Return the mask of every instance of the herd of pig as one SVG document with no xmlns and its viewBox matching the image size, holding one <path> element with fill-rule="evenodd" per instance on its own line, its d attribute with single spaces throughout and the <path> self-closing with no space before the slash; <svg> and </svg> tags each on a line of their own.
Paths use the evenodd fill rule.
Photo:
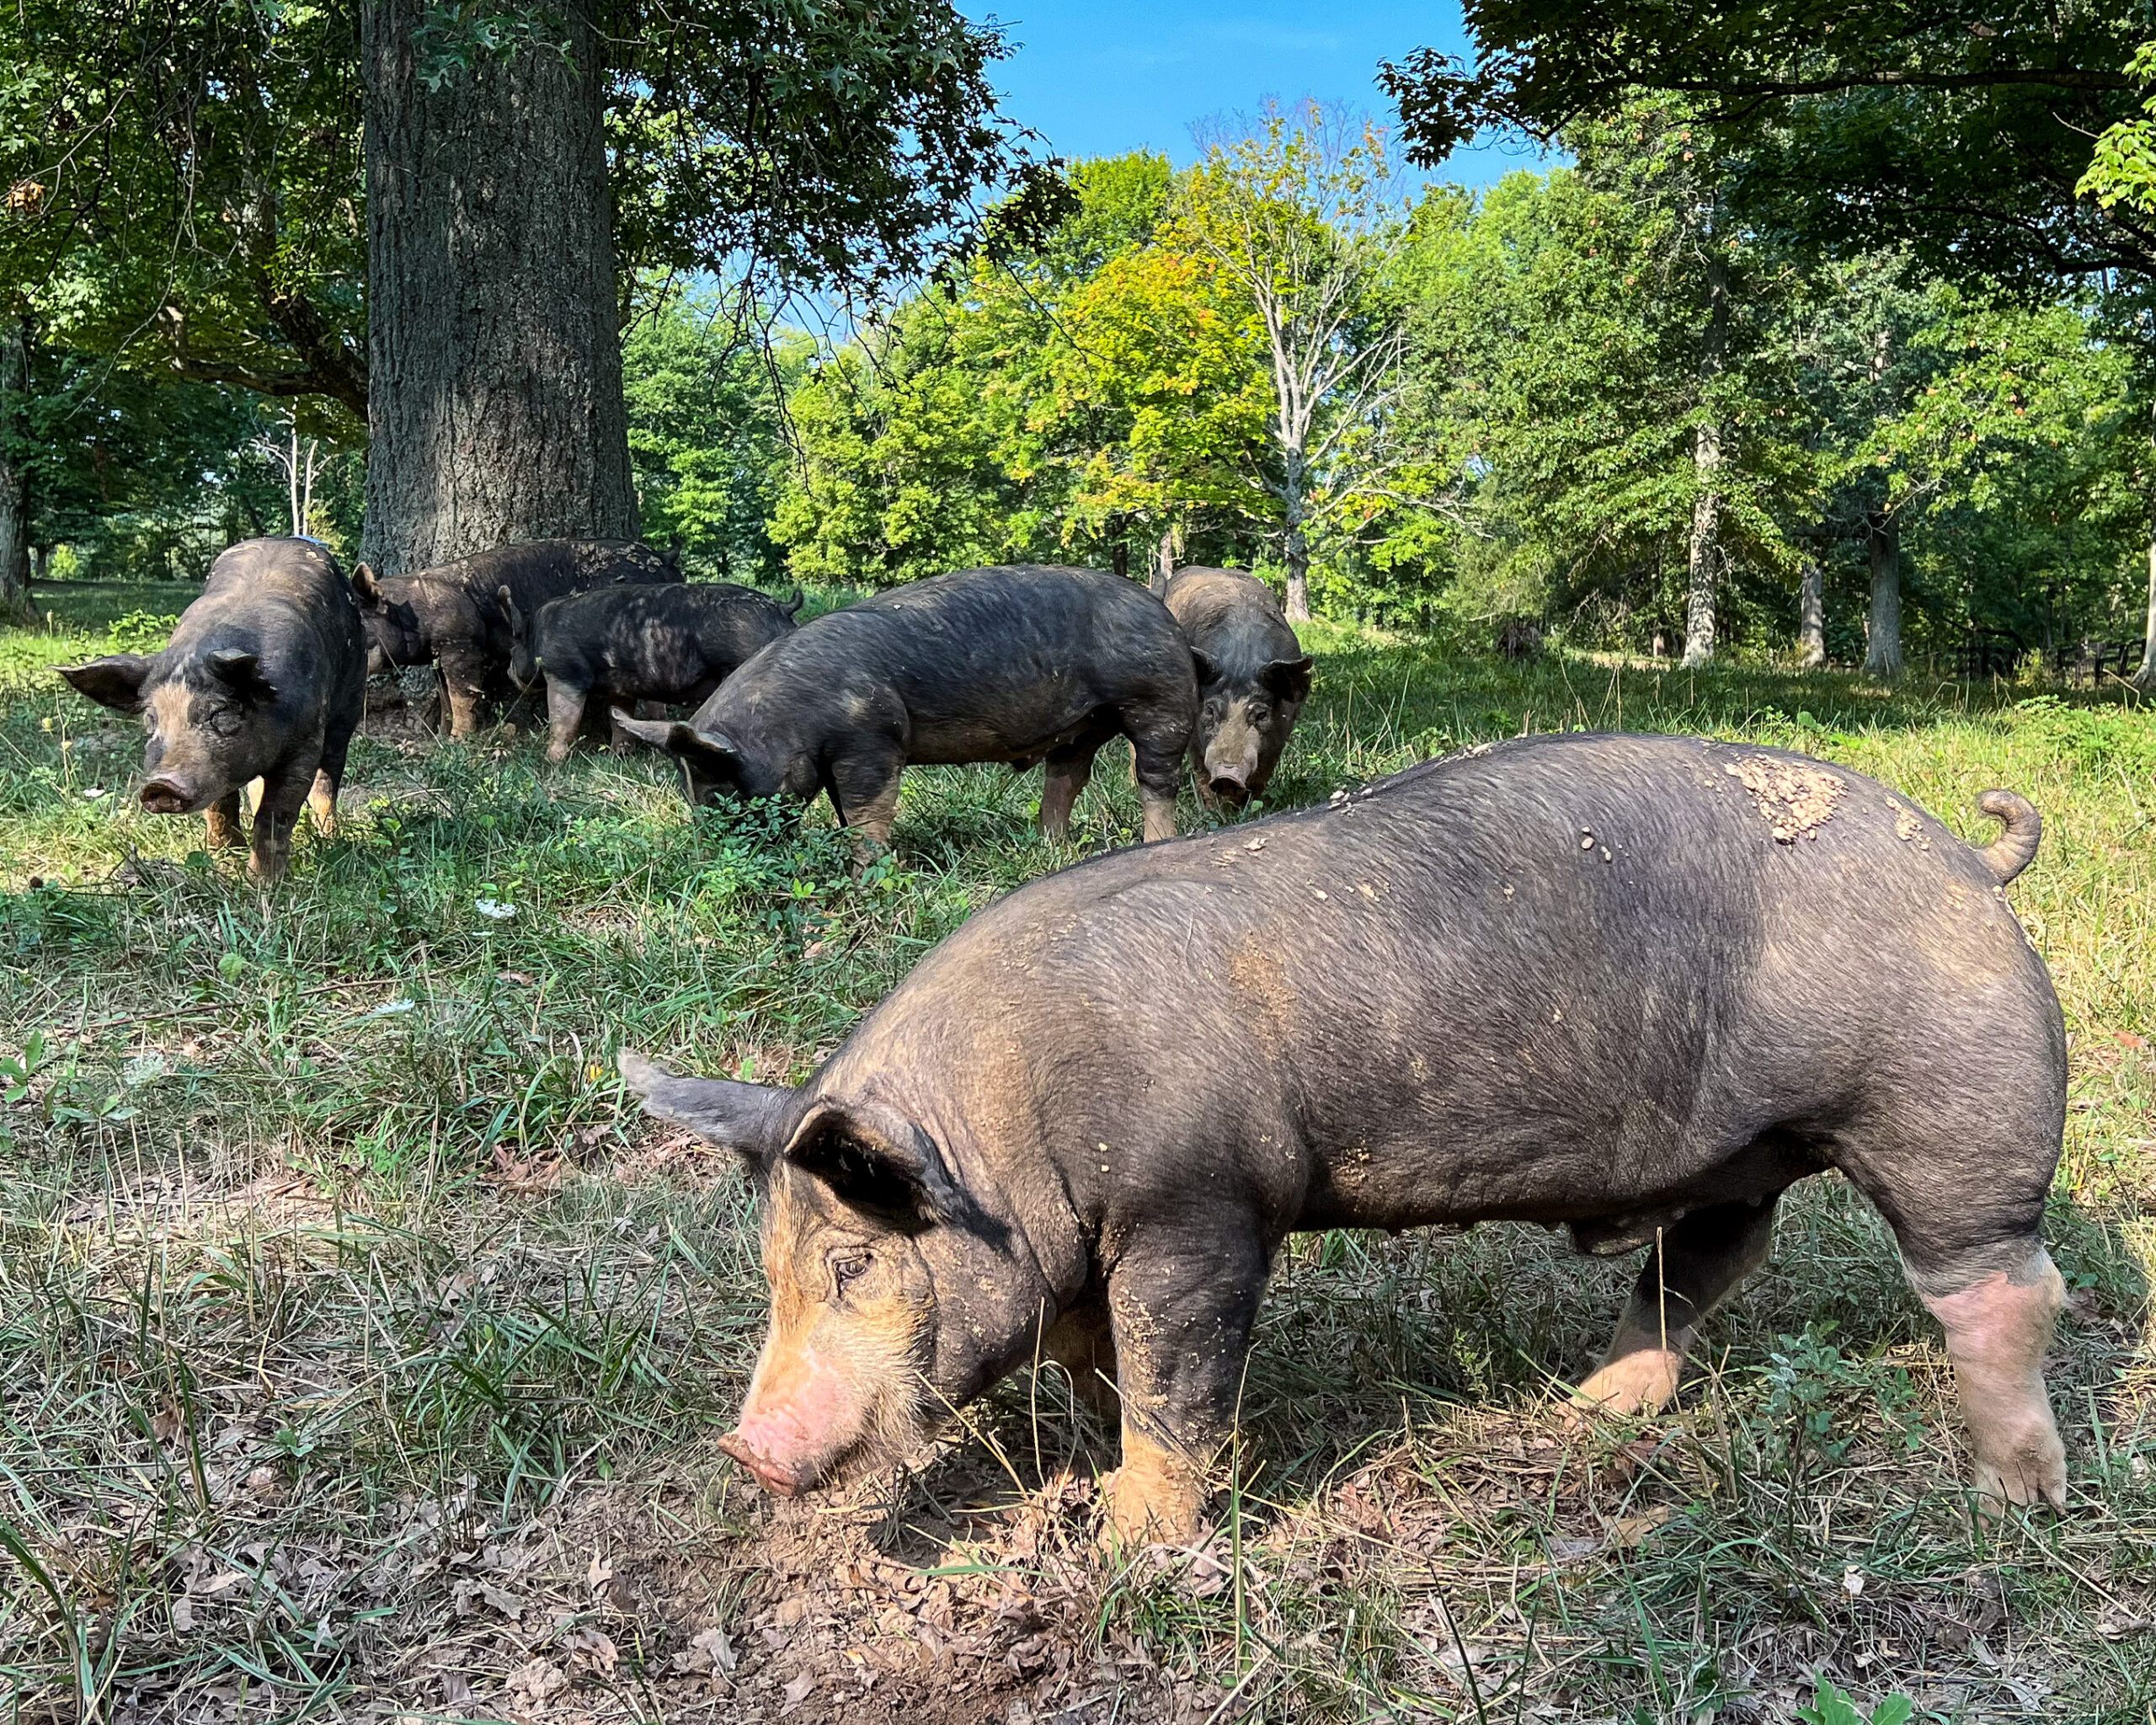
<svg viewBox="0 0 2156 1725">
<path fill-rule="evenodd" d="M 239 845 L 241 788 L 260 780 L 249 871 L 265 883 L 281 876 L 301 807 L 329 824 L 370 673 L 433 662 L 455 737 L 473 733 L 485 703 L 545 684 L 551 760 L 566 757 L 595 699 L 609 717 L 616 747 L 632 736 L 675 755 L 692 801 L 828 794 L 840 819 L 867 846 L 888 842 L 905 764 L 1044 763 L 1041 827 L 1061 837 L 1099 748 L 1118 734 L 1132 740 L 1148 841 L 1173 836 L 1180 765 L 1188 754 L 1207 801 L 1238 806 L 1262 793 L 1310 688 L 1310 664 L 1262 582 L 1230 570 L 1184 569 L 1159 600 L 1143 587 L 1099 571 L 1041 566 L 967 570 L 876 596 L 797 628 L 798 595 L 788 606 L 744 585 L 684 583 L 676 560 L 638 542 L 562 540 L 509 545 L 414 575 L 380 578 L 361 563 L 348 583 L 330 551 L 310 539 L 248 540 L 225 551 L 161 654 L 109 655 L 59 671 L 83 695 L 149 720 L 141 805 L 153 813 L 206 812 L 212 847 Z"/>
<path fill-rule="evenodd" d="M 1576 1409 L 1632 1416 L 1669 1400 L 1702 1319 L 1766 1258 L 1780 1194 L 1806 1176 L 1838 1169 L 1892 1226 L 1911 1286 L 1945 1328 L 1983 1503 L 2065 1505 L 2067 1466 L 2041 1369 L 2063 1290 L 2039 1235 L 2065 1118 L 2065 1032 L 2049 976 L 2004 894 L 2038 848 L 2037 812 L 2008 791 L 1980 799 L 2005 830 L 1982 851 L 1873 780 L 1806 756 L 1694 738 L 1574 734 L 1527 738 L 1426 763 L 1314 808 L 1102 854 L 1009 894 L 946 940 L 796 1089 L 677 1076 L 625 1051 L 622 1075 L 650 1111 L 738 1153 L 758 1193 L 771 1325 L 728 1453 L 780 1496 L 890 1465 L 1007 1373 L 1049 1359 L 1122 1437 L 1107 1525 L 1121 1538 L 1188 1541 L 1201 1530 L 1269 1268 L 1290 1231 L 1531 1222 L 1566 1229 L 1583 1252 L 1646 1253 L 1605 1361 L 1572 1392 Z M 359 718 L 368 662 L 438 662 L 455 730 L 468 731 L 485 700 L 544 680 L 556 759 L 600 697 L 616 729 L 676 756 L 691 797 L 829 794 L 841 821 L 883 841 L 909 762 L 1044 762 L 1042 827 L 1059 833 L 1103 742 L 1130 738 L 1148 841 L 1171 839 L 1180 763 L 1188 754 L 1210 802 L 1260 795 L 1310 685 L 1310 664 L 1257 582 L 1222 571 L 1183 571 L 1161 600 L 1113 574 L 1046 567 L 968 571 L 899 589 L 808 622 L 748 589 L 686 585 L 656 553 L 625 544 L 517 546 L 419 577 L 345 579 L 328 551 L 297 539 L 253 541 L 226 552 L 163 653 L 103 659 L 62 673 L 91 698 L 148 718 L 144 807 L 208 813 L 214 842 L 238 842 L 237 787 L 262 779 L 251 868 L 274 879 L 308 793 L 327 816 Z"/>
</svg>

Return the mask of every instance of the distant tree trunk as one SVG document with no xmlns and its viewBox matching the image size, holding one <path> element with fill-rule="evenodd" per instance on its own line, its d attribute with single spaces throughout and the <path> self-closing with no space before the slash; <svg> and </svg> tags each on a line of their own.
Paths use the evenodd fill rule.
<svg viewBox="0 0 2156 1725">
<path fill-rule="evenodd" d="M 364 552 L 382 573 L 406 572 L 509 541 L 553 537 L 633 537 L 638 519 L 627 444 L 610 195 L 603 132 L 603 45 L 584 0 L 571 0 L 555 13 L 569 36 L 568 60 L 541 46 L 489 57 L 430 92 L 417 76 L 414 32 L 431 10 L 428 0 L 363 0 L 362 33 L 369 258 L 370 446 Z"/>
<path fill-rule="evenodd" d="M 1898 519 L 1877 514 L 1870 520 L 1867 537 L 1871 580 L 1865 674 L 1888 678 L 1898 676 L 1904 667 L 1901 636 L 1901 599 Z"/>
<path fill-rule="evenodd" d="M 1799 667 L 1810 670 L 1824 665 L 1826 659 L 1823 626 L 1823 567 L 1822 557 L 1814 551 L 1806 553 L 1801 570 L 1799 632 Z"/>
<path fill-rule="evenodd" d="M 1710 222 L 1707 232 L 1705 279 L 1709 313 L 1700 352 L 1699 378 L 1702 401 L 1710 410 L 1695 430 L 1694 458 L 1697 486 L 1689 548 L 1686 633 L 1683 665 L 1693 668 L 1712 660 L 1716 639 L 1716 590 L 1721 564 L 1719 472 L 1723 458 L 1722 428 L 1710 414 L 1712 388 L 1724 364 L 1728 335 L 1727 264 Z"/>
<path fill-rule="evenodd" d="M 1129 553 L 1128 543 L 1119 539 L 1111 547 L 1111 563 L 1113 571 L 1118 578 L 1127 578 L 1129 574 Z"/>
<path fill-rule="evenodd" d="M 1285 481 L 1279 494 L 1283 505 L 1284 526 L 1282 552 L 1286 569 L 1285 617 L 1292 623 L 1310 621 L 1308 576 L 1309 558 L 1301 449 L 1291 446 L 1284 451 Z"/>
<path fill-rule="evenodd" d="M 9 317 L 0 323 L 0 617 L 13 622 L 30 617 L 30 494 L 25 461 L 29 444 L 27 410 L 29 387 L 29 333 L 26 319 Z"/>
<path fill-rule="evenodd" d="M 2152 518 L 2148 553 L 2148 585 L 2143 660 L 2132 681 L 2135 687 L 2146 693 L 2156 693 L 2156 518 Z"/>
<path fill-rule="evenodd" d="M 1150 579 L 1150 590 L 1156 594 L 1164 593 L 1175 572 L 1185 544 L 1184 531 L 1180 523 L 1171 521 L 1164 529 L 1159 540 Z"/>
<path fill-rule="evenodd" d="M 1719 557 L 1719 494 L 1712 489 L 1721 459 L 1720 428 L 1710 423 L 1696 428 L 1694 460 L 1701 489 L 1695 496 L 1689 550 L 1685 646 L 1682 663 L 1686 668 L 1702 665 L 1712 660 L 1716 638 L 1716 590 Z"/>
</svg>

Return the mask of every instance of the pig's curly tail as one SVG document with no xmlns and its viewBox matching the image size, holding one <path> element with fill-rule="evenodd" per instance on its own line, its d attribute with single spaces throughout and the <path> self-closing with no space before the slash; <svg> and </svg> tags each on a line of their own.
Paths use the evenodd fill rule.
<svg viewBox="0 0 2156 1725">
<path fill-rule="evenodd" d="M 1978 853 L 2002 886 L 2015 879 L 2036 857 L 2042 831 L 2042 820 L 2038 811 L 2027 799 L 2011 791 L 1998 788 L 1984 792 L 1977 801 L 1981 811 L 2002 821 L 2005 828 L 2001 836 Z"/>
</svg>

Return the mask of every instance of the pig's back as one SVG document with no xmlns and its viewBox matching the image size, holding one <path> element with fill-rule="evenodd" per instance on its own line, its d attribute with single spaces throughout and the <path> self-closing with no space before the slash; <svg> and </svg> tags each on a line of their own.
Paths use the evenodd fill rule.
<svg viewBox="0 0 2156 1725">
<path fill-rule="evenodd" d="M 1188 670 L 1176 625 L 1156 598 L 1138 583 L 1104 572 L 1042 565 L 966 570 L 908 585 L 814 619 L 788 637 L 776 663 L 825 659 L 889 682 L 919 720 L 958 715 L 1004 700 L 1037 699 L 1043 688 L 1062 688 L 1074 705 L 1107 704 Z"/>
<path fill-rule="evenodd" d="M 1277 660 L 1300 657 L 1299 642 L 1266 586 L 1254 577 L 1237 571 L 1193 566 L 1178 571 L 1168 584 L 1162 600 L 1193 647 L 1206 653 L 1230 674 L 1245 674 Z"/>
<path fill-rule="evenodd" d="M 239 644 L 273 657 L 281 649 L 303 648 L 311 654 L 347 648 L 364 664 L 365 649 L 358 609 L 334 553 L 310 540 L 281 537 L 241 542 L 219 554 L 205 579 L 203 594 L 183 614 L 167 650 L 196 654 Z"/>
<path fill-rule="evenodd" d="M 1072 1068 L 1134 1075 L 1145 1109 L 1188 1130 L 1298 1145 L 1320 1171 L 1410 1183 L 1420 1216 L 1545 1213 L 1552 1157 L 1565 1164 L 1582 1215 L 1724 1157 L 1774 1127 L 1807 1142 L 1969 1053 L 1972 1070 L 1995 1075 L 2000 1107 L 2024 1101 L 2029 1071 L 2060 1059 L 2057 1009 L 2046 975 L 1980 857 L 1940 825 L 1865 777 L 1797 756 L 1689 740 L 1623 736 L 1533 739 L 1419 767 L 1326 807 L 1110 855 L 1017 892 L 945 943 L 871 1021 L 910 1022 L 910 995 L 950 1001 L 966 1028 L 1008 1081 L 1016 1065 L 1044 1097 Z M 1079 1136 L 1129 1120 L 1134 1099 L 1102 1078 L 1107 1108 L 1075 1103 Z"/>
</svg>

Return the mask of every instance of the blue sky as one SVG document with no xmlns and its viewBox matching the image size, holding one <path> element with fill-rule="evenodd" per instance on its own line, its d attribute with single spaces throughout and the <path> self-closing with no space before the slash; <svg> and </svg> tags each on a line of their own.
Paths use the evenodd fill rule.
<svg viewBox="0 0 2156 1725">
<path fill-rule="evenodd" d="M 1183 165 L 1194 158 L 1190 125 L 1213 115 L 1254 109 L 1263 98 L 1337 99 L 1388 119 L 1393 113 L 1375 81 L 1379 63 L 1426 44 L 1461 54 L 1465 41 L 1456 3 L 1406 5 L 1377 0 L 1335 0 L 1328 6 L 1271 0 L 1219 7 L 1187 0 L 1006 0 L 999 5 L 959 0 L 969 17 L 1001 21 L 1018 51 L 992 69 L 1008 115 L 1042 133 L 1057 152 L 1073 158 L 1153 148 Z M 1483 185 L 1533 159 L 1516 146 L 1461 152 L 1434 178 Z"/>
</svg>

